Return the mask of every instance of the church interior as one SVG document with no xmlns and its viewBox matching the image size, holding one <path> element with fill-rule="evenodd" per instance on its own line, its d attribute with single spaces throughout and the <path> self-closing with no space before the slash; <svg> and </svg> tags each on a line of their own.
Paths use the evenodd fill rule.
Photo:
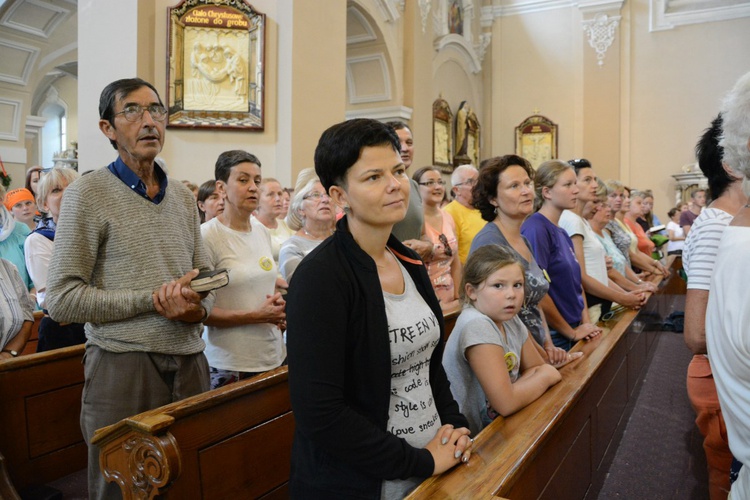
<svg viewBox="0 0 750 500">
<path fill-rule="evenodd" d="M 536 166 L 546 159 L 588 158 L 601 179 L 615 179 L 632 188 L 653 190 L 655 212 L 663 221 L 675 203 L 689 199 L 689 188 L 706 186 L 695 161 L 695 143 L 717 114 L 724 95 L 750 67 L 750 0 L 223 0 L 218 3 L 251 5 L 261 26 L 253 35 L 214 48 L 201 33 L 198 18 L 185 26 L 174 21 L 175 10 L 192 6 L 200 0 L 0 0 L 0 159 L 11 189 L 23 186 L 27 167 L 66 165 L 83 172 L 107 166 L 117 155 L 99 129 L 98 95 L 110 81 L 137 76 L 155 85 L 169 111 L 166 140 L 159 156 L 170 177 L 198 184 L 213 178 L 216 158 L 223 150 L 243 149 L 260 158 L 263 176 L 277 178 L 282 186 L 293 187 L 300 171 L 313 166 L 313 154 L 321 133 L 333 124 L 353 117 L 405 122 L 414 134 L 414 169 L 436 164 L 447 181 L 456 166 L 510 153 L 524 156 Z M 635 353 L 620 366 L 594 356 L 585 384 L 601 371 L 613 382 L 583 396 L 571 385 L 565 389 L 566 404 L 597 408 L 594 396 L 608 404 L 581 417 L 567 407 L 544 406 L 559 419 L 557 450 L 588 456 L 591 478 L 583 479 L 575 468 L 558 470 L 567 491 L 515 485 L 508 498 L 592 498 L 591 491 L 605 499 L 612 490 L 597 473 L 619 460 L 608 444 L 624 432 L 619 416 L 639 413 L 629 395 L 637 395 L 658 335 L 633 314 L 617 335 L 634 335 L 626 348 Z M 274 373 L 259 383 L 220 392 L 216 404 L 225 405 L 214 415 L 233 426 L 240 417 L 233 403 L 286 383 L 285 374 Z M 130 426 L 156 434 L 205 409 L 200 406 L 147 415 Z M 222 475 L 223 453 L 235 460 L 237 443 L 224 448 L 208 448 L 202 460 L 215 462 L 204 474 Z M 515 462 L 502 469 L 509 481 L 542 472 L 526 468 L 529 456 L 521 451 Z M 671 280 L 648 310 L 663 315 L 680 293 Z M 222 81 L 221 88 L 190 86 L 191 72 Z M 80 350 L 59 353 L 60 370 L 80 364 Z M 177 445 L 163 439 L 152 452 L 168 462 Z M 432 483 L 413 498 L 434 498 L 452 489 Z M 480 460 L 491 463 L 490 450 L 506 449 L 505 435 L 497 434 Z M 254 459 L 251 465 L 270 477 L 278 463 Z M 656 406 L 670 397 L 644 385 L 642 391 Z M 600 440 L 583 443 L 575 433 L 587 428 Z M 50 436 L 42 436 L 31 455 L 43 456 Z M 190 427 L 175 426 L 174 435 L 190 442 Z M 294 425 L 286 420 L 273 420 L 277 434 Z M 61 389 L 57 401 L 68 405 L 75 397 Z M 171 494 L 175 498 L 197 486 L 181 484 Z M 640 426 L 651 432 L 650 415 L 640 415 Z M 271 422 L 267 417 L 244 413 L 242 418 Z M 487 476 L 472 476 L 479 492 Z M 201 494 L 220 499 L 221 487 Z M 631 362 L 637 374 L 619 376 Z M 692 483 L 673 487 L 686 496 Z M 165 482 L 180 471 L 163 469 Z M 612 339 L 612 353 L 626 347 Z M 210 112 L 189 112 L 209 103 Z M 644 491 L 627 487 L 633 499 Z M 683 349 L 680 341 L 662 349 Z M 697 439 L 691 434 L 674 438 Z"/>
</svg>

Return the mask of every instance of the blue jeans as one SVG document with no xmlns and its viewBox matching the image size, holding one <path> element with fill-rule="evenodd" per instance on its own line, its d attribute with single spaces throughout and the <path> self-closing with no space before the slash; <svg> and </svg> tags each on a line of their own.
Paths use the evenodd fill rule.
<svg viewBox="0 0 750 500">
<path fill-rule="evenodd" d="M 570 339 L 556 331 L 550 328 L 550 333 L 551 339 L 554 345 L 559 348 L 569 351 L 578 341 Z M 571 328 L 575 329 L 581 324 L 580 320 L 579 322 L 573 323 L 570 324 Z"/>
</svg>

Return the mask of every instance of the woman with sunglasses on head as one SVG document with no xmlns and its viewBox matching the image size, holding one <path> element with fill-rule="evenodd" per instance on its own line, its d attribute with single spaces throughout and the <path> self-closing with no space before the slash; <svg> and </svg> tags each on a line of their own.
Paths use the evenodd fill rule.
<svg viewBox="0 0 750 500">
<path fill-rule="evenodd" d="M 423 238 L 428 239 L 433 243 L 433 250 L 430 256 L 424 260 L 435 292 L 438 297 L 443 312 L 456 310 L 459 306 L 458 293 L 458 285 L 461 279 L 461 264 L 458 258 L 458 243 L 455 224 L 451 215 L 440 208 L 445 192 L 445 183 L 439 170 L 435 167 L 422 167 L 414 173 L 413 178 L 419 186 L 424 214 Z"/>
<path fill-rule="evenodd" d="M 482 246 L 497 244 L 510 248 L 524 267 L 527 293 L 519 317 L 527 328 L 536 342 L 541 348 L 540 353 L 546 362 L 560 367 L 572 360 L 566 351 L 555 346 L 550 336 L 547 323 L 539 303 L 548 294 L 549 284 L 532 251 L 530 243 L 521 233 L 521 225 L 534 209 L 533 169 L 527 159 L 514 155 L 507 155 L 484 160 L 481 165 L 479 177 L 472 193 L 474 207 L 479 210 L 483 218 L 487 223 L 474 239 L 471 246 L 469 256 Z"/>
<path fill-rule="evenodd" d="M 279 267 L 282 277 L 289 283 L 294 272 L 302 259 L 324 240 L 333 234 L 335 219 L 334 208 L 329 197 L 312 167 L 303 170 L 299 173 L 289 211 L 286 218 L 286 223 L 289 228 L 297 232 L 282 244 L 279 256 Z"/>
<path fill-rule="evenodd" d="M 297 268 L 288 295 L 289 390 L 295 419 L 295 433 L 291 459 L 290 496 L 295 499 L 359 498 L 363 499 L 402 498 L 425 478 L 445 471 L 469 459 L 471 444 L 467 422 L 452 395 L 442 363 L 444 325 L 441 310 L 423 263 L 415 252 L 403 245 L 391 232 L 394 224 L 406 217 L 411 185 L 399 153 L 399 139 L 393 129 L 373 119 L 353 119 L 330 127 L 322 135 L 315 152 L 315 170 L 334 203 L 344 207 L 346 214 L 337 224 L 336 232 L 303 259 Z"/>
</svg>

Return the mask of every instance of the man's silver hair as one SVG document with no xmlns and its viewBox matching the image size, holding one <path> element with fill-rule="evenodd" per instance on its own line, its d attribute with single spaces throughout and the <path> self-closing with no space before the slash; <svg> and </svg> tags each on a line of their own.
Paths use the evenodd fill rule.
<svg viewBox="0 0 750 500">
<path fill-rule="evenodd" d="M 451 185 L 453 186 L 464 181 L 465 174 L 471 171 L 477 172 L 477 170 L 474 166 L 469 164 L 464 164 L 466 165 L 461 165 L 456 168 L 453 172 L 451 176 Z"/>
<path fill-rule="evenodd" d="M 750 150 L 747 145 L 750 138 L 750 73 L 746 73 L 738 80 L 734 87 L 723 100 L 721 113 L 723 118 L 722 135 L 719 144 L 724 148 L 723 160 L 730 168 L 750 179 Z"/>
</svg>

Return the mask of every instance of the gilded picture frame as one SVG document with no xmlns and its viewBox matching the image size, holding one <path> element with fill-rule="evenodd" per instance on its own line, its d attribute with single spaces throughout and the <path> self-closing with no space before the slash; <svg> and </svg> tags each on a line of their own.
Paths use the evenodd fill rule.
<svg viewBox="0 0 750 500">
<path fill-rule="evenodd" d="M 452 159 L 453 155 L 453 114 L 447 101 L 439 97 L 433 104 L 433 165 L 437 166 L 445 173 L 452 173 L 453 169 Z"/>
<path fill-rule="evenodd" d="M 516 154 L 523 157 L 529 161 L 535 169 L 545 161 L 557 158 L 558 150 L 558 126 L 546 117 L 536 114 L 527 118 L 515 128 L 516 138 Z"/>
<path fill-rule="evenodd" d="M 244 0 L 182 0 L 178 6 L 168 8 L 168 20 L 167 101 L 168 113 L 167 128 L 260 130 L 264 130 L 264 82 L 265 16 Z"/>
</svg>

